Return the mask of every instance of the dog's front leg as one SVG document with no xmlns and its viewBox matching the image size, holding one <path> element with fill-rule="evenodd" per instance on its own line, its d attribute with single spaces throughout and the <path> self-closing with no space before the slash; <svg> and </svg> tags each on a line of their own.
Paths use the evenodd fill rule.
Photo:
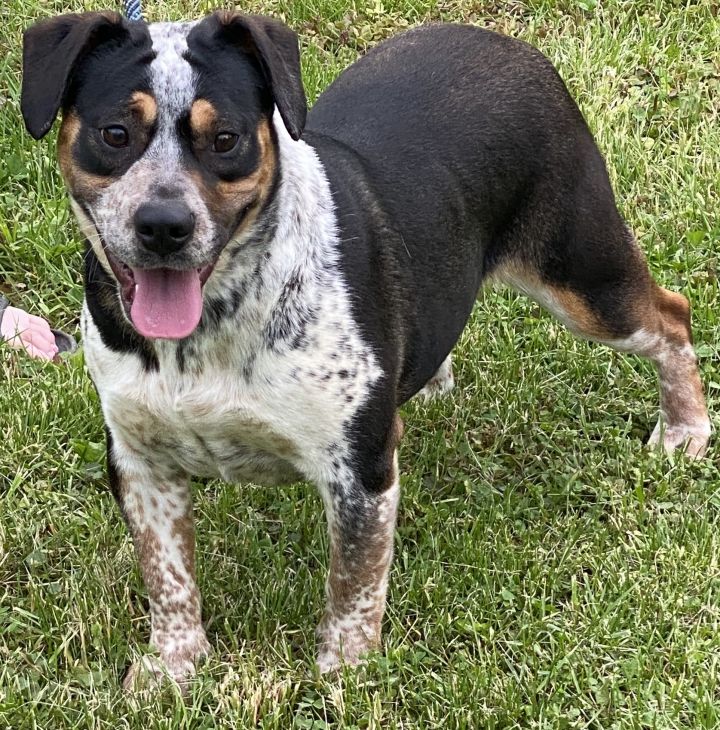
<svg viewBox="0 0 720 730">
<path fill-rule="evenodd" d="M 132 665 L 124 681 L 125 688 L 130 690 L 148 679 L 156 681 L 167 674 L 182 686 L 194 673 L 195 662 L 209 652 L 209 645 L 201 621 L 200 595 L 196 585 L 194 559 L 195 541 L 188 476 L 170 467 L 153 465 L 108 434 L 108 468 L 111 486 L 131 532 L 142 575 L 148 592 L 151 614 L 151 646 L 157 651 L 160 661 L 155 657 L 146 657 Z"/>
<path fill-rule="evenodd" d="M 395 453 L 379 491 L 370 489 L 354 476 L 341 483 L 330 483 L 323 489 L 330 539 L 330 569 L 326 585 L 327 604 L 324 615 L 317 630 L 319 647 L 318 660 L 320 671 L 325 672 L 339 668 L 342 662 L 352 665 L 359 663 L 363 654 L 379 646 L 382 618 L 384 613 L 389 571 L 393 552 L 393 539 L 399 495 L 397 457 Z"/>
</svg>

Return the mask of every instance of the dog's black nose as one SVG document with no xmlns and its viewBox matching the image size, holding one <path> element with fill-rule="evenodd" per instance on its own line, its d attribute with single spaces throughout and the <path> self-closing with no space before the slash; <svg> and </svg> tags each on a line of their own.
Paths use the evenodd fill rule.
<svg viewBox="0 0 720 730">
<path fill-rule="evenodd" d="M 195 225 L 195 217 L 189 208 L 181 201 L 164 201 L 160 203 L 144 203 L 137 210 L 134 217 L 134 224 L 138 239 L 145 248 L 160 255 L 168 255 L 181 249 L 190 239 L 193 233 Z"/>
</svg>

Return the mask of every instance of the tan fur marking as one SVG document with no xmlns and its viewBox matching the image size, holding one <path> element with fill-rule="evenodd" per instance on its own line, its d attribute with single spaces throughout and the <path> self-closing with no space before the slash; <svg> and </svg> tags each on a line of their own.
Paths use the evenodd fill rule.
<svg viewBox="0 0 720 730">
<path fill-rule="evenodd" d="M 655 304 L 661 330 L 666 339 L 678 345 L 692 344 L 691 318 L 689 301 L 682 295 L 657 286 L 655 293 Z"/>
<path fill-rule="evenodd" d="M 530 296 L 547 308 L 574 332 L 592 340 L 607 342 L 618 338 L 619 334 L 603 323 L 581 295 L 571 290 L 544 282 L 534 271 L 516 264 L 506 264 L 494 276 L 506 282 L 518 290 Z M 636 287 L 628 290 L 626 306 L 631 307 L 631 313 L 636 329 L 643 329 L 660 334 L 675 345 L 691 344 L 690 309 L 687 299 L 681 294 L 662 288 L 649 278 L 639 276 Z"/>
<path fill-rule="evenodd" d="M 231 182 L 221 181 L 209 188 L 200 175 L 191 174 L 208 208 L 216 219 L 223 221 L 233 221 L 240 210 L 249 205 L 248 211 L 240 225 L 233 233 L 232 238 L 236 237 L 254 223 L 260 210 L 268 199 L 277 166 L 276 152 L 268 119 L 263 119 L 258 126 L 257 135 L 260 148 L 260 161 L 255 171 L 246 177 Z"/>
<path fill-rule="evenodd" d="M 255 197 L 259 202 L 263 202 L 267 196 L 274 174 L 276 166 L 275 152 L 271 136 L 269 122 L 264 118 L 258 126 L 257 135 L 260 147 L 260 163 L 254 172 L 246 178 L 231 182 L 221 181 L 217 187 L 219 194 L 228 201 L 241 200 L 245 201 L 250 196 Z"/>
<path fill-rule="evenodd" d="M 571 290 L 552 287 L 548 287 L 554 297 L 559 303 L 579 332 L 588 338 L 602 340 L 612 336 L 611 332 L 590 308 L 585 299 Z"/>
<path fill-rule="evenodd" d="M 508 284 L 517 290 L 528 295 L 556 316 L 573 332 L 594 340 L 606 340 L 616 336 L 600 320 L 581 296 L 569 289 L 553 285 L 542 280 L 536 272 L 519 264 L 508 263 L 495 273 L 494 277 Z"/>
<path fill-rule="evenodd" d="M 66 183 L 71 188 L 70 181 L 74 167 L 72 163 L 72 147 L 79 133 L 80 126 L 80 122 L 77 116 L 71 111 L 63 116 L 58 138 L 57 149 L 59 164 L 62 173 Z"/>
<path fill-rule="evenodd" d="M 192 103 L 190 114 L 190 123 L 193 136 L 198 137 L 209 137 L 214 133 L 217 120 L 217 112 L 212 103 L 205 99 L 201 98 Z"/>
<path fill-rule="evenodd" d="M 132 96 L 130 102 L 130 107 L 131 111 L 137 114 L 145 126 L 150 127 L 156 122 L 158 112 L 156 100 L 152 95 L 137 90 Z"/>
<path fill-rule="evenodd" d="M 85 201 L 92 201 L 102 189 L 110 185 L 115 180 L 110 177 L 94 175 L 80 169 L 75 162 L 72 149 L 79 133 L 81 125 L 77 115 L 71 110 L 63 118 L 59 133 L 57 149 L 60 169 L 66 185 L 75 198 Z"/>
<path fill-rule="evenodd" d="M 248 213 L 238 229 L 234 232 L 233 237 L 237 236 L 240 231 L 247 228 L 253 224 L 259 212 L 268 200 L 277 167 L 277 155 L 270 128 L 269 120 L 263 120 L 258 129 L 258 136 L 261 148 L 260 163 L 255 173 L 257 177 L 256 188 L 256 202 Z"/>
</svg>

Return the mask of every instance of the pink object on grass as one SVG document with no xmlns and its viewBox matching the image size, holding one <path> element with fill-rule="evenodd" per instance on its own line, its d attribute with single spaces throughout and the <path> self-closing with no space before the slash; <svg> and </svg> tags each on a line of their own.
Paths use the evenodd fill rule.
<svg viewBox="0 0 720 730">
<path fill-rule="evenodd" d="M 32 356 L 47 360 L 53 360 L 58 353 L 58 348 L 53 334 L 47 321 L 40 317 L 30 314 L 16 307 L 6 306 L 4 310 L 0 310 L 0 339 L 5 340 L 10 346 L 20 349 L 24 349 Z"/>
</svg>

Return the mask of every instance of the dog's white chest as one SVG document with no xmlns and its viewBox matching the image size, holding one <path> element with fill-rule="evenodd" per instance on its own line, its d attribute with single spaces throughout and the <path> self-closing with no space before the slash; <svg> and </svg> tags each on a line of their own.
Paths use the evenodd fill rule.
<svg viewBox="0 0 720 730">
<path fill-rule="evenodd" d="M 127 380 L 116 383 L 104 393 L 103 406 L 106 418 L 114 433 L 133 449 L 141 453 L 152 453 L 154 461 L 179 467 L 191 474 L 219 477 L 232 481 L 247 480 L 263 483 L 274 483 L 296 479 L 299 475 L 298 464 L 303 445 L 297 440 L 298 427 L 292 418 L 279 412 L 278 405 L 269 394 L 212 372 L 201 376 L 181 376 L 175 373 L 167 377 L 157 373 L 146 373 L 132 383 Z"/>
<path fill-rule="evenodd" d="M 301 478 L 317 480 L 342 445 L 345 429 L 363 401 L 370 383 L 380 374 L 360 342 L 347 345 L 343 354 L 332 338 L 323 338 L 322 333 L 311 329 L 311 335 L 319 344 L 319 348 L 280 355 L 267 352 L 257 355 L 251 376 L 244 375 L 240 366 L 229 364 L 213 364 L 216 358 L 209 353 L 201 368 L 184 372 L 173 365 L 176 357 L 162 359 L 159 370 L 145 370 L 137 356 L 114 353 L 100 345 L 91 326 L 86 336 L 87 363 L 100 394 L 105 419 L 116 441 L 121 441 L 132 453 L 148 455 L 155 464 L 181 468 L 191 475 L 219 477 L 229 481 L 251 481 L 264 484 L 285 483 Z"/>
</svg>

